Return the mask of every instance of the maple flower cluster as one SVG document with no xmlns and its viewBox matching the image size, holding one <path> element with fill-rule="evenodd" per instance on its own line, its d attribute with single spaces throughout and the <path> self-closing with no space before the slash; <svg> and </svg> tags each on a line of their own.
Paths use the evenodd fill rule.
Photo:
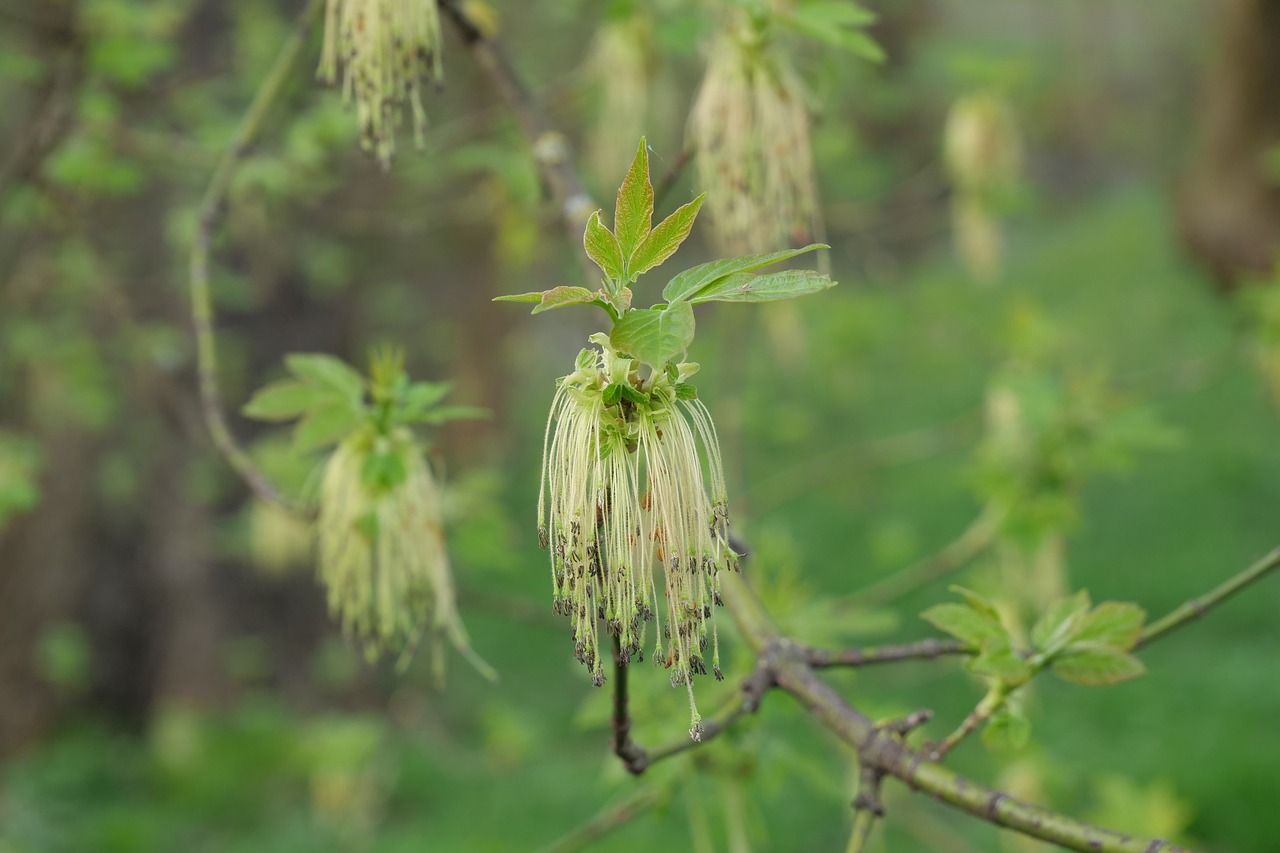
<svg viewBox="0 0 1280 853">
<path fill-rule="evenodd" d="M 326 25 L 318 77 L 328 84 L 336 83 L 341 65 L 344 98 L 355 102 L 361 147 L 375 154 L 385 169 L 389 166 L 395 151 L 395 135 L 406 107 L 411 112 L 415 137 L 421 146 L 427 121 L 421 98 L 423 81 L 437 85 L 443 80 L 440 19 L 436 0 L 327 0 Z"/>
<path fill-rule="evenodd" d="M 737 569 L 737 557 L 729 545 L 727 496 L 716 432 L 708 412 L 687 380 L 697 369 L 696 363 L 672 364 L 642 380 L 638 361 L 619 354 L 603 333 L 589 338 L 597 346 L 580 351 L 574 372 L 559 380 L 548 421 L 539 504 L 540 536 L 550 551 L 556 611 L 572 620 L 576 657 L 588 668 L 597 686 L 605 682 L 599 624 L 619 640 L 621 661 L 642 660 L 648 621 L 656 622 L 655 660 L 669 669 L 672 685 L 689 688 L 695 740 L 701 732 L 692 693 L 692 677 L 707 673 L 707 654 L 715 676 L 722 679 L 712 605 L 720 604 L 719 571 Z M 667 608 L 665 626 L 659 612 L 654 562 L 661 563 Z"/>
</svg>

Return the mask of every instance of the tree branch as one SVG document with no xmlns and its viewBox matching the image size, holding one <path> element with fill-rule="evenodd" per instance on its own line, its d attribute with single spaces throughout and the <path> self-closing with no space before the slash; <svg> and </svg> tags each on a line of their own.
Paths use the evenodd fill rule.
<svg viewBox="0 0 1280 853">
<path fill-rule="evenodd" d="M 213 324 L 214 315 L 209 280 L 209 258 L 214 233 L 223 215 L 223 203 L 240 162 L 248 152 L 290 73 L 302 54 L 310 31 L 324 7 L 324 0 L 308 0 L 292 31 L 242 119 L 230 143 L 221 156 L 200 205 L 197 228 L 190 256 L 190 288 L 193 324 L 197 341 L 197 362 L 201 407 L 207 427 L 216 447 L 259 498 L 294 510 L 292 504 L 257 466 L 232 434 L 226 420 L 219 391 L 216 340 Z"/>
<path fill-rule="evenodd" d="M 959 640 L 951 639 L 928 638 L 924 640 L 904 644 L 833 650 L 810 648 L 804 648 L 805 662 L 813 668 L 824 668 L 841 666 L 853 667 L 918 659 L 935 659 L 942 656 L 969 655 L 973 652 Z"/>
<path fill-rule="evenodd" d="M 641 788 L 631 796 L 617 804 L 602 811 L 585 824 L 543 848 L 542 853 L 572 853 L 588 849 L 591 845 L 631 820 L 653 808 L 660 800 L 659 793 L 649 788 Z"/>
<path fill-rule="evenodd" d="M 638 776 L 658 762 L 703 745 L 714 739 L 742 718 L 757 711 L 765 693 L 773 686 L 772 676 L 768 669 L 759 665 L 742 683 L 735 699 L 713 718 L 702 720 L 700 740 L 695 741 L 687 737 L 650 751 L 643 748 L 630 739 L 631 722 L 628 713 L 626 680 L 629 667 L 620 662 L 615 638 L 615 688 L 612 743 L 614 754 L 620 758 L 628 772 Z"/>
<path fill-rule="evenodd" d="M 1172 631 L 1197 619 L 1235 594 L 1280 566 L 1280 546 L 1243 571 L 1224 582 L 1200 598 L 1192 599 L 1170 613 L 1145 628 L 1134 647 L 1135 652 Z"/>
<path fill-rule="evenodd" d="M 559 213 L 573 245 L 580 244 L 585 223 L 597 206 L 586 191 L 573 162 L 567 138 L 553 127 L 516 74 L 496 39 L 469 17 L 458 0 L 440 0 L 440 6 L 452 21 L 482 72 L 488 77 L 500 97 L 512 114 L 531 149 L 535 162 L 546 188 L 558 205 Z M 598 278 L 598 274 L 588 268 L 590 278 Z"/>
<path fill-rule="evenodd" d="M 876 606 L 888 604 L 917 589 L 966 565 L 992 545 L 1003 518 L 1003 513 L 989 505 L 955 540 L 936 553 L 853 594 L 850 599 L 859 605 Z"/>
</svg>

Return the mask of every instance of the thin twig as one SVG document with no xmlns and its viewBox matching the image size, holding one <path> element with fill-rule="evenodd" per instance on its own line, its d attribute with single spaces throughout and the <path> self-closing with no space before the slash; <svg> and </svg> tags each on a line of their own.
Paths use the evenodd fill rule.
<svg viewBox="0 0 1280 853">
<path fill-rule="evenodd" d="M 965 566 L 993 544 L 1003 518 L 1003 513 L 989 505 L 959 536 L 940 551 L 904 569 L 853 594 L 850 599 L 859 605 L 878 606 L 892 603 L 901 597 Z"/>
<path fill-rule="evenodd" d="M 580 245 L 585 223 L 597 206 L 585 189 L 574 164 L 567 137 L 554 128 L 514 70 L 501 48 L 499 42 L 468 16 L 459 0 L 440 0 L 440 7 L 454 23 L 480 69 L 484 72 L 515 119 L 530 148 L 544 185 L 558 206 L 560 218 L 569 236 L 571 245 Z M 588 282 L 598 279 L 599 273 L 582 252 L 576 252 Z"/>
<path fill-rule="evenodd" d="M 1280 566 L 1280 548 L 1276 548 L 1247 569 L 1224 582 L 1203 596 L 1188 601 L 1178 608 L 1145 628 L 1135 645 L 1134 650 L 1141 648 L 1172 631 L 1202 616 L 1211 609 Z"/>
<path fill-rule="evenodd" d="M 576 853 L 583 850 L 636 817 L 645 813 L 655 806 L 660 800 L 660 794 L 651 788 L 642 788 L 623 801 L 602 811 L 586 823 L 543 848 L 542 853 Z"/>
<path fill-rule="evenodd" d="M 620 714 L 625 715 L 625 687 L 619 700 L 617 681 L 625 681 L 626 666 L 622 667 L 622 675 L 615 674 L 614 753 L 620 757 L 629 772 L 639 775 L 658 762 L 706 744 L 731 727 L 741 719 L 756 712 L 764 695 L 772 685 L 772 678 L 767 665 L 760 664 L 743 682 L 734 700 L 713 717 L 702 721 L 700 736 L 697 741 L 686 737 L 652 750 L 645 750 L 629 738 L 630 720 L 626 720 L 625 740 L 619 740 Z"/>
<path fill-rule="evenodd" d="M 644 749 L 632 741 L 630 735 L 632 722 L 630 718 L 628 684 L 629 665 L 622 660 L 621 639 L 614 635 L 613 640 L 614 681 L 614 700 L 611 721 L 612 732 L 611 743 L 614 754 L 620 758 L 628 772 L 637 775 L 643 773 L 649 763 L 649 759 Z"/>
<path fill-rule="evenodd" d="M 655 209 L 660 210 L 667 196 L 671 191 L 693 156 L 694 152 L 691 146 L 686 146 L 672 161 L 668 169 L 654 186 L 654 201 Z"/>
<path fill-rule="evenodd" d="M 75 31 L 75 23 L 67 9 L 67 17 L 47 33 L 46 38 L 63 43 L 65 52 L 57 61 L 57 65 L 40 97 L 41 108 L 38 114 L 29 124 L 18 145 L 0 167 L 0 200 L 4 197 L 9 189 L 22 184 L 38 171 L 45 158 L 57 148 L 72 125 L 74 102 L 84 76 L 85 64 L 85 44 Z"/>
<path fill-rule="evenodd" d="M 924 640 L 903 644 L 834 650 L 811 648 L 805 648 L 805 659 L 812 668 L 842 667 L 853 667 L 910 660 L 931 660 L 943 656 L 972 654 L 972 650 L 959 640 L 951 639 L 928 638 Z"/>
<path fill-rule="evenodd" d="M 197 227 L 190 258 L 190 286 L 193 322 L 197 341 L 197 358 L 201 405 L 206 425 L 217 448 L 259 498 L 293 509 L 292 504 L 258 467 L 232 434 L 226 420 L 219 391 L 216 340 L 213 325 L 213 308 L 209 280 L 209 258 L 214 233 L 223 213 L 223 205 L 236 170 L 257 136 L 264 121 L 305 47 L 309 33 L 324 7 L 324 0 L 308 0 L 307 5 L 297 19 L 292 31 L 242 119 L 230 143 L 220 158 L 200 206 Z"/>
</svg>

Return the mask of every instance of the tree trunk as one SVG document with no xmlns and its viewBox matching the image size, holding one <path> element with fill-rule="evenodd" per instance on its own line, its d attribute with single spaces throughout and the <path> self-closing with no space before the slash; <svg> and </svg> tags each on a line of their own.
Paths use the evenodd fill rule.
<svg viewBox="0 0 1280 853">
<path fill-rule="evenodd" d="M 1270 0 L 1225 0 L 1220 6 L 1216 52 L 1204 89 L 1198 153 L 1180 199 L 1180 226 L 1184 243 L 1192 256 L 1210 270 L 1223 290 L 1235 289 L 1251 276 L 1270 273 L 1280 246 L 1280 176 L 1268 169 L 1268 155 L 1280 142 L 1280 5 Z"/>
</svg>

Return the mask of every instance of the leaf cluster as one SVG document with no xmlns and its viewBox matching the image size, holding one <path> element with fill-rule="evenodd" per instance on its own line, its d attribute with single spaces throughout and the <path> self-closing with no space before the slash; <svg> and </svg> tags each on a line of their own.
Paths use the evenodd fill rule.
<svg viewBox="0 0 1280 853">
<path fill-rule="evenodd" d="M 633 288 L 640 276 L 665 262 L 687 238 L 705 198 L 705 192 L 653 226 L 654 192 L 650 177 L 646 142 L 642 138 L 635 157 L 617 195 L 612 231 L 604 223 L 598 210 L 587 221 L 584 236 L 584 251 L 603 273 L 602 285 L 596 290 L 578 286 L 560 286 L 549 290 L 499 297 L 495 300 L 534 303 L 533 314 L 580 303 L 602 307 L 614 323 L 610 338 L 611 345 L 658 370 L 686 351 L 696 333 L 692 306 L 708 302 L 762 302 L 792 298 L 823 290 L 836 284 L 826 275 L 805 269 L 758 275 L 755 270 L 827 246 L 814 244 L 801 248 L 709 262 L 685 271 L 672 278 L 661 291 L 664 301 L 647 308 L 633 308 Z"/>
<path fill-rule="evenodd" d="M 970 670 L 1013 689 L 1027 682 L 1036 672 L 1048 668 L 1061 679 L 1081 685 L 1102 686 L 1120 683 L 1145 673 L 1145 666 L 1130 653 L 1140 637 L 1146 612 L 1132 603 L 1106 602 L 1093 606 L 1085 590 L 1048 608 L 1030 631 L 1030 648 L 1021 647 L 992 602 L 967 589 L 952 587 L 964 601 L 939 604 L 923 612 L 921 617 L 965 643 L 975 653 L 969 662 Z"/>
<path fill-rule="evenodd" d="M 375 354 L 370 378 L 343 361 L 326 353 L 288 354 L 284 362 L 292 378 L 273 382 L 259 390 L 242 410 L 246 416 L 270 422 L 298 421 L 293 430 L 293 450 L 298 453 L 322 449 L 338 443 L 362 430 L 373 439 L 386 438 L 397 430 L 481 415 L 482 411 L 468 407 L 438 405 L 451 389 L 448 383 L 411 382 L 403 371 L 402 360 L 396 355 Z M 368 486 L 391 488 L 403 481 L 406 476 L 402 457 L 391 449 L 395 443 L 372 441 L 371 451 L 364 458 L 361 478 Z"/>
</svg>

